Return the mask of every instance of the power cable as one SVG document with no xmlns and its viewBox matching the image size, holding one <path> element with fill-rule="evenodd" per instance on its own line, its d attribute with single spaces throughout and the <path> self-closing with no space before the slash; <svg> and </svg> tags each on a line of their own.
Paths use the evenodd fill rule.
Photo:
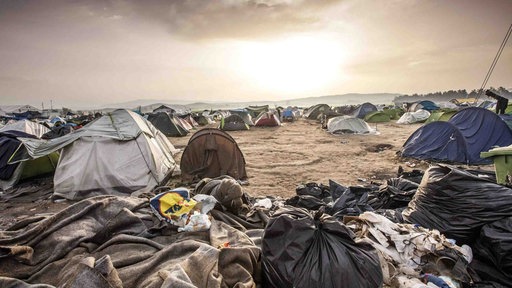
<svg viewBox="0 0 512 288">
<path fill-rule="evenodd" d="M 487 83 L 490 78 L 495 67 L 508 40 L 512 32 L 512 24 L 511 24 L 499 48 L 497 54 L 496 54 L 492 63 L 485 77 L 481 87 L 480 90 L 480 94 L 477 94 L 475 101 L 476 102 L 477 101 L 479 96 L 483 93 L 483 90 L 487 84 Z"/>
</svg>

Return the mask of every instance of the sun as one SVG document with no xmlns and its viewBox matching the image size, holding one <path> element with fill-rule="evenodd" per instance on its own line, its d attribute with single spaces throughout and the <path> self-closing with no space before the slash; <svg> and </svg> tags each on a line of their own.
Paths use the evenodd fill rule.
<svg viewBox="0 0 512 288">
<path fill-rule="evenodd" d="M 341 69 L 345 54 L 343 48 L 336 42 L 323 38 L 308 37 L 304 36 L 284 39 L 270 42 L 246 42 L 241 48 L 239 63 L 240 70 L 250 81 L 254 81 L 257 87 L 268 91 L 291 94 L 305 92 L 312 92 L 319 91 L 341 79 Z"/>
</svg>

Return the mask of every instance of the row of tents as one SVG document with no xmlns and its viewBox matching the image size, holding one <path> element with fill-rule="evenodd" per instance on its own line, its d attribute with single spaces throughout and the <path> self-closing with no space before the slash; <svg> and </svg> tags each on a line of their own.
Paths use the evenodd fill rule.
<svg viewBox="0 0 512 288">
<path fill-rule="evenodd" d="M 38 175 L 55 171 L 54 182 L 56 195 L 73 198 L 83 198 L 79 195 L 100 194 L 107 190 L 123 193 L 149 189 L 166 181 L 170 175 L 183 172 L 183 179 L 189 181 L 203 177 L 213 177 L 226 174 L 239 179 L 247 176 L 241 167 L 234 170 L 217 163 L 213 167 L 217 174 L 205 173 L 214 161 L 221 159 L 234 159 L 234 164 L 244 166 L 243 155 L 233 139 L 220 129 L 198 131 L 191 138 L 182 156 L 181 167 L 177 167 L 173 157 L 178 152 L 163 132 L 151 121 L 129 110 L 117 110 L 95 120 L 82 128 L 60 137 L 48 140 L 40 139 L 42 135 L 48 132 L 48 128 L 30 121 L 22 121 L 0 130 L 1 151 L 0 156 L 0 185 L 4 190 L 14 185 L 18 181 Z M 434 121 L 421 126 L 404 144 L 400 156 L 445 162 L 471 164 L 489 164 L 491 160 L 480 157 L 480 152 L 486 151 L 496 146 L 507 146 L 512 144 L 512 133 L 505 121 L 493 112 L 484 108 L 471 107 L 456 112 L 446 121 Z M 376 132 L 362 118 L 339 116 L 328 119 L 327 130 L 332 133 L 363 133 L 367 134 Z M 247 127 L 244 121 L 235 113 L 221 120 L 221 127 L 229 131 L 231 123 L 225 120 L 231 117 L 237 118 L 239 123 Z M 219 158 L 218 154 L 225 146 L 220 139 L 228 139 L 232 146 Z M 196 147 L 190 142 L 195 139 L 202 139 Z M 169 113 L 163 113 L 169 119 L 178 119 L 169 117 Z M 275 115 L 266 111 L 263 115 Z M 203 139 L 199 135 L 206 135 Z"/>
<path fill-rule="evenodd" d="M 164 185 L 171 176 L 181 174 L 184 181 L 190 181 L 210 177 L 217 177 L 221 175 L 228 175 L 241 180 L 248 178 L 245 170 L 245 160 L 234 139 L 225 132 L 216 128 L 208 128 L 200 130 L 191 137 L 182 155 L 179 168 L 174 158 L 178 151 L 164 134 L 145 118 L 132 111 L 120 109 L 103 116 L 80 129 L 66 135 L 52 139 L 41 139 L 47 128 L 35 122 L 27 121 L 22 125 L 5 126 L 0 132 L 0 188 L 6 190 L 16 185 L 19 181 L 53 173 L 54 195 L 68 199 L 83 199 L 91 196 L 108 194 L 121 195 L 148 191 L 159 185 Z"/>
<path fill-rule="evenodd" d="M 491 164 L 493 159 L 481 157 L 480 153 L 488 151 L 493 148 L 512 145 L 512 132 L 511 127 L 512 120 L 510 115 L 498 115 L 491 110 L 478 107 L 467 107 L 459 110 L 440 108 L 431 102 L 422 101 L 409 106 L 409 110 L 419 109 L 413 112 L 405 112 L 396 122 L 400 124 L 413 123 L 425 123 L 406 140 L 398 154 L 403 157 L 440 162 L 472 165 Z M 331 134 L 378 134 L 377 130 L 372 128 L 369 123 L 389 122 L 389 109 L 377 110 L 376 106 L 368 102 L 354 109 L 350 115 L 336 116 L 330 113 L 331 109 L 328 105 L 322 104 L 312 106 L 304 115 L 310 119 L 327 115 L 331 118 L 326 119 L 324 128 Z"/>
<path fill-rule="evenodd" d="M 404 103 L 403 107 L 376 105 L 368 102 L 358 105 L 351 105 L 332 107 L 326 104 L 316 104 L 304 110 L 304 118 L 312 120 L 322 120 L 322 118 L 328 119 L 339 116 L 353 117 L 362 119 L 366 122 L 371 123 L 378 123 L 394 121 L 399 124 L 428 123 L 435 121 L 446 121 L 458 111 L 468 107 L 464 105 L 457 105 L 450 102 L 437 104 L 429 100 L 424 100 L 411 103 Z M 488 110 L 492 110 L 495 103 L 488 101 L 482 101 L 477 107 L 483 108 Z M 512 105 L 507 109 L 505 114 L 512 113 Z M 508 118 L 506 116 L 501 118 Z"/>
</svg>

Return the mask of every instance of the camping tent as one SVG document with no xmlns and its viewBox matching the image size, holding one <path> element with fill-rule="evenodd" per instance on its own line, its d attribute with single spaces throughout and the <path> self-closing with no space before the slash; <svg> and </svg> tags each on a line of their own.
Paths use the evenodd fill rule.
<svg viewBox="0 0 512 288">
<path fill-rule="evenodd" d="M 426 123 L 428 123 L 436 121 L 448 121 L 457 111 L 458 110 L 453 110 L 449 109 L 451 110 L 445 110 L 433 111 L 429 117 L 425 122 Z"/>
<path fill-rule="evenodd" d="M 182 179 L 185 183 L 200 180 L 206 177 L 212 178 L 224 175 L 228 175 L 238 180 L 243 180 L 247 178 L 245 167 L 245 160 L 235 140 L 230 135 L 225 132 L 215 128 L 205 128 L 195 133 L 190 139 L 182 155 L 180 165 L 182 173 Z"/>
<path fill-rule="evenodd" d="M 0 132 L 11 131 L 20 131 L 36 136 L 37 138 L 41 138 L 44 134 L 50 131 L 50 129 L 38 123 L 28 120 L 20 120 L 6 125 L 0 129 Z"/>
<path fill-rule="evenodd" d="M 370 113 L 378 110 L 376 106 L 368 102 L 362 104 L 353 112 L 352 116 L 355 117 L 359 118 L 364 119 L 365 116 Z"/>
<path fill-rule="evenodd" d="M 263 112 L 268 112 L 269 110 L 269 105 L 262 105 L 258 106 L 254 105 L 252 105 L 245 108 L 245 110 L 247 110 L 252 118 L 255 118 Z"/>
<path fill-rule="evenodd" d="M 399 108 L 390 108 L 386 107 L 381 111 L 387 114 L 391 120 L 397 120 L 402 116 L 404 112 L 403 109 Z"/>
<path fill-rule="evenodd" d="M 71 200 L 76 200 L 98 195 L 110 194 L 121 195 L 137 191 L 146 191 L 166 181 L 172 172 L 179 171 L 172 155 L 177 152 L 165 136 L 148 121 L 134 112 L 123 109 L 119 109 L 97 119 L 73 133 L 47 141 L 42 140 L 21 138 L 24 149 L 13 159 L 20 161 L 39 158 L 52 152 L 60 150 L 60 158 L 54 175 L 54 194 Z"/>
<path fill-rule="evenodd" d="M 375 132 L 365 121 L 359 118 L 343 116 L 338 116 L 328 120 L 327 127 L 328 132 L 335 134 L 347 134 L 345 133 L 354 134 L 366 134 Z"/>
<path fill-rule="evenodd" d="M 436 121 L 423 126 L 413 133 L 404 144 L 402 150 L 402 156 L 420 159 L 430 159 L 434 160 L 477 165 L 491 163 L 490 159 L 480 158 L 480 152 L 487 151 L 495 146 L 507 146 L 512 144 L 512 132 L 501 118 L 493 112 L 482 108 L 474 107 L 470 107 L 459 111 L 451 117 L 449 121 L 445 122 Z"/>
<path fill-rule="evenodd" d="M 410 124 L 415 123 L 422 122 L 426 120 L 430 117 L 430 112 L 420 109 L 420 110 L 413 112 L 408 112 L 404 113 L 396 123 L 399 124 Z"/>
<path fill-rule="evenodd" d="M 199 126 L 199 125 L 194 119 L 192 115 L 192 114 L 189 113 L 184 115 L 179 115 L 178 117 L 184 120 L 189 124 L 193 127 L 192 128 Z"/>
<path fill-rule="evenodd" d="M 196 115 L 192 117 L 194 118 L 194 120 L 199 124 L 197 125 L 203 126 L 216 123 L 208 116 L 202 115 Z"/>
<path fill-rule="evenodd" d="M 228 111 L 232 114 L 235 114 L 241 117 L 247 125 L 252 126 L 254 126 L 253 117 L 249 111 L 250 110 L 244 109 L 233 109 Z"/>
<path fill-rule="evenodd" d="M 314 105 L 307 109 L 308 110 L 304 113 L 304 117 L 308 119 L 312 119 L 315 120 L 323 113 L 325 113 L 331 110 L 330 106 L 326 104 L 316 104 L 318 105 Z"/>
<path fill-rule="evenodd" d="M 386 113 L 382 111 L 375 111 L 369 113 L 364 117 L 364 121 L 368 122 L 369 123 L 377 123 L 388 122 L 391 120 L 389 115 Z"/>
<path fill-rule="evenodd" d="M 221 122 L 219 127 L 221 130 L 228 131 L 249 130 L 249 127 L 245 122 L 240 116 L 236 114 L 231 115 L 221 119 Z"/>
<path fill-rule="evenodd" d="M 433 102 L 429 100 L 422 100 L 424 101 L 420 101 L 412 103 L 408 108 L 408 112 L 415 112 L 421 109 L 423 110 L 432 111 L 440 109 L 438 108 L 440 107 Z"/>
<path fill-rule="evenodd" d="M 190 132 L 182 127 L 180 122 L 178 122 L 166 112 L 157 112 L 159 113 L 149 114 L 147 119 L 159 130 L 167 137 L 180 137 L 185 136 Z"/>
<path fill-rule="evenodd" d="M 54 172 L 59 156 L 56 152 L 40 158 L 19 163 L 10 163 L 11 158 L 20 147 L 21 142 L 18 138 L 20 137 L 37 139 L 37 137 L 25 132 L 13 130 L 0 132 L 0 187 L 3 191 L 16 185 L 19 181 L 52 173 Z"/>
<path fill-rule="evenodd" d="M 297 107 L 293 107 L 289 106 L 287 108 L 283 109 L 283 110 L 281 113 L 281 117 L 283 122 L 285 121 L 292 122 L 299 118 L 300 116 L 300 111 Z"/>
<path fill-rule="evenodd" d="M 279 119 L 274 113 L 270 112 L 263 112 L 255 121 L 255 126 L 268 126 L 272 127 L 276 126 L 280 126 L 281 124 Z"/>
<path fill-rule="evenodd" d="M 439 161 L 446 161 L 456 163 L 465 163 L 468 158 L 468 148 L 464 137 L 458 129 L 452 123 L 441 121 L 434 121 L 423 126 L 416 130 L 406 141 L 403 146 L 401 153 L 402 157 L 409 157 L 417 159 L 425 159 Z"/>
</svg>

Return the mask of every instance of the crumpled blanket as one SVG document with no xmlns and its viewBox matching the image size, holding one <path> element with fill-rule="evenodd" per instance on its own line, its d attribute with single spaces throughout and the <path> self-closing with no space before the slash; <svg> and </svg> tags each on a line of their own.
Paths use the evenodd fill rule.
<svg viewBox="0 0 512 288">
<path fill-rule="evenodd" d="M 244 232 L 248 229 L 264 229 L 269 220 L 269 210 L 259 207 L 255 207 L 250 200 L 250 196 L 245 193 L 238 181 L 228 175 L 224 175 L 213 179 L 209 178 L 202 179 L 195 187 L 194 194 L 204 194 L 214 196 L 218 202 L 214 210 L 210 212 L 214 219 L 224 222 L 237 229 Z"/>
<path fill-rule="evenodd" d="M 260 282 L 261 266 L 260 259 L 261 251 L 247 235 L 222 222 L 213 220 L 209 231 L 177 233 L 174 228 L 160 222 L 151 213 L 147 199 L 115 196 L 98 196 L 78 202 L 51 216 L 28 219 L 18 224 L 12 229 L 0 233 L 0 287 L 193 287 L 255 287 Z"/>
</svg>

